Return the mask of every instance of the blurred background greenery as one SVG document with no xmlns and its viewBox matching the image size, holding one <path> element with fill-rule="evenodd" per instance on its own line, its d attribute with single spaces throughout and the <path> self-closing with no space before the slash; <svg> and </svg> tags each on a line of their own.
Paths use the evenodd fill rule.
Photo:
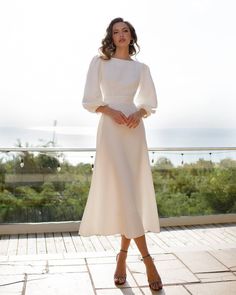
<svg viewBox="0 0 236 295">
<path fill-rule="evenodd" d="M 39 153 L 24 152 L 15 154 L 9 160 L 0 159 L 0 223 L 23 222 L 43 222 L 58 221 L 81 220 L 86 202 L 89 190 L 92 172 L 92 165 L 88 163 L 81 163 L 74 165 L 68 162 L 65 158 L 59 161 L 58 154 L 54 153 L 45 154 Z M 217 163 L 199 158 L 195 163 L 185 164 L 175 167 L 167 157 L 160 157 L 151 165 L 158 209 L 160 217 L 200 215 L 227 213 L 236 213 L 236 161 L 229 158 L 226 158 Z"/>
</svg>

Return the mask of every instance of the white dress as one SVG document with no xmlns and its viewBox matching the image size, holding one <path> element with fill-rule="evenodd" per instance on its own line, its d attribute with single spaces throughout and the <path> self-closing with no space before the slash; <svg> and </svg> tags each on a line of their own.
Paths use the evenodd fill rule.
<svg viewBox="0 0 236 295">
<path fill-rule="evenodd" d="M 146 231 L 160 232 L 159 220 L 149 159 L 143 121 L 135 128 L 129 128 L 125 125 L 119 125 L 107 115 L 102 114 L 99 121 L 97 135 L 95 162 L 88 199 L 80 225 L 79 234 L 83 236 L 121 234 L 129 238 L 141 237 Z M 108 105 L 112 108 L 120 110 L 127 116 L 138 109 L 144 108 L 149 116 L 157 106 L 157 100 L 155 88 L 148 65 L 137 61 L 114 58 L 104 60 L 95 55 L 90 64 L 84 91 L 83 105 L 88 111 L 95 112 L 98 106 Z"/>
</svg>

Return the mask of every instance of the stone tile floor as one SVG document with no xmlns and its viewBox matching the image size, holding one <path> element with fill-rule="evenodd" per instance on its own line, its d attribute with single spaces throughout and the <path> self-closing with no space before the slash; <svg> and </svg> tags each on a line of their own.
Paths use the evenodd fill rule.
<svg viewBox="0 0 236 295">
<path fill-rule="evenodd" d="M 207 244 L 201 247 L 190 247 L 173 246 L 164 251 L 160 251 L 154 244 L 149 248 L 164 283 L 164 287 L 162 291 L 152 293 L 148 286 L 145 271 L 145 267 L 137 251 L 134 247 L 130 249 L 127 261 L 127 283 L 121 287 L 116 287 L 113 282 L 113 274 L 116 266 L 115 259 L 115 254 L 114 250 L 90 252 L 71 252 L 17 255 L 0 255 L 0 295 L 14 294 L 25 295 L 70 295 L 74 294 L 85 295 L 95 294 L 99 295 L 140 294 L 185 295 L 189 294 L 198 295 L 236 295 L 236 242 L 231 240 L 230 244 L 222 246 L 223 242 L 210 248 Z M 235 227 L 231 226 L 232 236 L 236 236 Z M 182 236 L 183 232 L 179 231 Z M 176 239 L 178 234 L 176 231 Z"/>
</svg>

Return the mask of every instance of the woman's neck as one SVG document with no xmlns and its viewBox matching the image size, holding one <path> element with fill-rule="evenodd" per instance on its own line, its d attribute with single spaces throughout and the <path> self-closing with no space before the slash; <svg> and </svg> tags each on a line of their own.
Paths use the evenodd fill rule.
<svg viewBox="0 0 236 295">
<path fill-rule="evenodd" d="M 122 49 L 117 48 L 113 56 L 113 57 L 121 59 L 125 59 L 129 60 L 131 59 L 128 51 L 126 48 Z"/>
</svg>

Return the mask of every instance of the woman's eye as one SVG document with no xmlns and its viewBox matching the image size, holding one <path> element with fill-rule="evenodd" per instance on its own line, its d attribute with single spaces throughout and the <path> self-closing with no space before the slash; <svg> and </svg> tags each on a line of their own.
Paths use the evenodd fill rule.
<svg viewBox="0 0 236 295">
<path fill-rule="evenodd" d="M 113 32 L 113 34 L 117 34 L 117 32 Z"/>
</svg>

